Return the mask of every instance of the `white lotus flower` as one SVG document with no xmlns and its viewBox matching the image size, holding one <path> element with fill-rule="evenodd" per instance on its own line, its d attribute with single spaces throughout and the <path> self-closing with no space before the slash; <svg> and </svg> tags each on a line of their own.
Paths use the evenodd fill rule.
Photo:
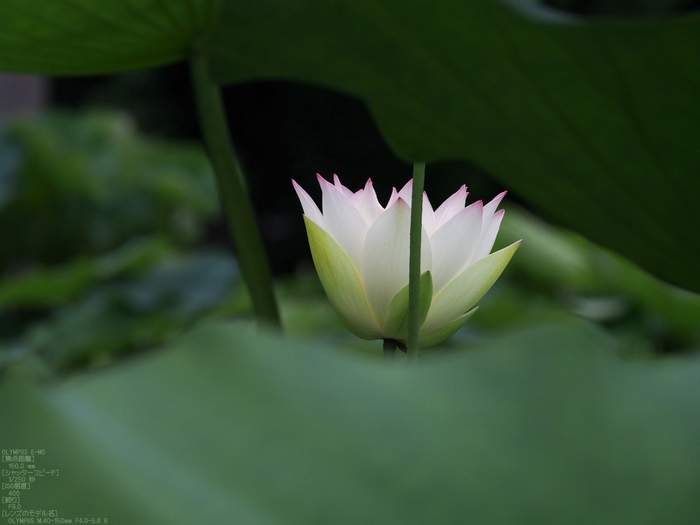
<svg viewBox="0 0 700 525">
<path fill-rule="evenodd" d="M 380 205 L 371 181 L 367 181 L 365 188 L 354 193 L 342 185 L 336 175 L 333 185 L 319 175 L 318 180 L 322 190 L 322 213 L 307 193 L 296 182 L 292 181 L 302 205 L 312 256 L 322 284 L 336 313 L 347 328 L 362 339 L 390 339 L 405 345 L 407 335 L 409 264 L 409 233 L 412 180 L 398 192 L 394 188 L 386 208 Z M 423 198 L 421 276 L 421 325 L 418 345 L 422 347 L 432 346 L 446 339 L 456 332 L 476 310 L 473 306 L 488 290 L 500 275 L 522 241 L 489 255 L 500 226 L 504 210 L 496 211 L 505 191 L 484 206 L 480 200 L 465 207 L 467 192 L 463 186 L 434 211 L 425 193 Z"/>
</svg>

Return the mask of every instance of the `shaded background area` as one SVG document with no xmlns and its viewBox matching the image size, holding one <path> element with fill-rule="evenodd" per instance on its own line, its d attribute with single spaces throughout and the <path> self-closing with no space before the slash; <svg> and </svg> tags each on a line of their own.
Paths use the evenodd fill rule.
<svg viewBox="0 0 700 525">
<path fill-rule="evenodd" d="M 315 173 L 328 178 L 337 173 L 348 187 L 359 190 L 368 178 L 381 179 L 376 185 L 380 200 L 387 201 L 393 186 L 402 186 L 411 176 L 411 166 L 399 160 L 387 147 L 366 107 L 361 101 L 336 92 L 289 82 L 267 81 L 224 87 L 224 93 L 232 135 L 249 183 L 249 188 L 259 217 L 275 274 L 279 275 L 292 273 L 299 259 L 310 260 L 303 223 L 299 218 L 301 209 L 291 187 L 291 179 L 295 179 L 315 197 L 320 196 Z M 99 106 L 124 108 L 132 114 L 144 132 L 164 137 L 195 140 L 199 138 L 199 126 L 189 83 L 189 70 L 186 63 L 159 69 L 107 77 L 53 80 L 54 102 L 60 106 L 82 109 Z M 474 166 L 464 162 L 445 162 L 431 165 L 425 188 L 436 204 L 455 191 L 440 175 L 447 171 L 459 172 L 475 198 L 489 199 L 504 189 Z M 212 227 L 211 240 L 228 244 L 228 236 L 222 221 Z"/>
<path fill-rule="evenodd" d="M 18 114 L 33 113 L 37 113 L 43 109 L 49 103 L 49 81 L 42 77 L 31 75 L 18 75 L 14 74 L 0 73 L 0 123 L 4 122 L 8 119 Z"/>
</svg>

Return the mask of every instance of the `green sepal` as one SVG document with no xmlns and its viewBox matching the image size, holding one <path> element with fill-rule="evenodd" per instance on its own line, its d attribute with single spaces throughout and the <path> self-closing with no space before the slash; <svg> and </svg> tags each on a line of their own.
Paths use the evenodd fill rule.
<svg viewBox="0 0 700 525">
<path fill-rule="evenodd" d="M 308 217 L 304 216 L 312 256 L 317 272 L 331 304 L 338 317 L 348 330 L 360 338 L 369 340 L 382 338 L 378 325 L 371 312 L 362 281 L 356 269 L 346 254 L 333 238 L 322 228 Z"/>
<path fill-rule="evenodd" d="M 443 327 L 419 335 L 418 344 L 420 348 L 425 348 L 436 345 L 444 341 L 450 337 L 455 333 L 469 320 L 479 307 L 477 306 Z"/>
<path fill-rule="evenodd" d="M 408 334 L 409 285 L 405 285 L 393 298 L 388 308 L 384 323 L 384 337 L 399 340 L 405 340 Z M 420 326 L 424 323 L 429 311 L 432 300 L 433 288 L 432 276 L 430 271 L 425 271 L 420 278 L 420 288 L 421 292 L 420 303 Z"/>
</svg>

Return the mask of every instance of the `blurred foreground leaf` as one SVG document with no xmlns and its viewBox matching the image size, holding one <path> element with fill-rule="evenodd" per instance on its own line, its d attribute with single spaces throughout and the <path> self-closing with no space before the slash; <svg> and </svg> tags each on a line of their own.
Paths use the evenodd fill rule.
<svg viewBox="0 0 700 525">
<path fill-rule="evenodd" d="M 42 478 L 20 496 L 26 508 L 56 508 L 61 517 L 84 516 L 131 524 L 252 523 L 310 524 L 405 523 L 539 524 L 686 524 L 700 521 L 700 448 L 697 438 L 700 428 L 700 361 L 623 364 L 612 356 L 609 340 L 585 326 L 550 326 L 511 335 L 470 353 L 439 357 L 416 366 L 383 367 L 306 342 L 290 342 L 237 325 L 216 324 L 200 327 L 169 349 L 52 387 L 36 388 L 11 371 L 0 384 L 0 446 L 47 449 L 38 468 L 59 468 L 60 479 Z"/>
</svg>

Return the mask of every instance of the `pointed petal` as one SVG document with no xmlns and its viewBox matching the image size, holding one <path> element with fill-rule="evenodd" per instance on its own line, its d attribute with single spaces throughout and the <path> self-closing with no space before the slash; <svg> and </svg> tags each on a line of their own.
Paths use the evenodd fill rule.
<svg viewBox="0 0 700 525">
<path fill-rule="evenodd" d="M 322 227 L 324 226 L 325 222 L 320 210 L 313 200 L 308 194 L 296 181 L 292 180 L 293 186 L 301 203 L 305 215 Z"/>
<path fill-rule="evenodd" d="M 392 188 L 392 192 L 390 196 L 389 200 L 385 209 L 387 209 L 395 203 L 398 199 L 398 193 L 396 189 L 397 188 Z"/>
<path fill-rule="evenodd" d="M 437 329 L 450 323 L 469 309 L 488 291 L 498 278 L 510 260 L 522 241 L 519 241 L 507 247 L 466 268 L 463 272 L 458 275 L 439 292 L 435 295 L 426 321 L 423 328 L 427 332 Z"/>
<path fill-rule="evenodd" d="M 382 325 L 389 305 L 396 293 L 408 284 L 410 213 L 410 208 L 404 200 L 400 198 L 379 216 L 368 231 L 363 252 L 363 280 L 370 305 L 378 322 Z M 429 239 L 423 230 L 421 248 L 421 269 L 426 272 L 432 268 L 432 253 Z"/>
<path fill-rule="evenodd" d="M 341 184 L 339 178 L 335 173 L 334 175 L 334 186 L 350 199 L 353 195 L 353 192 Z"/>
<path fill-rule="evenodd" d="M 334 239 L 349 258 L 360 275 L 362 275 L 362 253 L 364 241 L 368 230 L 368 225 L 358 210 L 352 203 L 349 197 L 336 187 L 332 185 L 319 176 L 319 180 L 322 190 L 322 204 L 325 223 L 324 228 Z"/>
<path fill-rule="evenodd" d="M 380 204 L 370 178 L 368 180 L 363 192 L 363 190 L 358 191 L 355 195 L 356 200 L 355 203 L 358 209 L 365 219 L 368 225 L 371 225 L 379 216 L 385 209 Z"/>
<path fill-rule="evenodd" d="M 469 320 L 479 307 L 478 306 L 459 317 L 452 322 L 440 328 L 419 334 L 418 347 L 425 348 L 441 343 L 453 335 Z"/>
<path fill-rule="evenodd" d="M 474 264 L 488 255 L 493 247 L 496 238 L 500 227 L 505 210 L 500 210 L 490 217 L 484 215 L 482 225 L 482 231 L 481 238 L 472 258 L 469 264 Z"/>
<path fill-rule="evenodd" d="M 376 339 L 381 338 L 381 331 L 371 312 L 360 277 L 348 257 L 330 235 L 308 217 L 305 220 L 312 255 L 317 272 L 331 304 L 342 322 L 351 332 L 363 339 Z"/>
<path fill-rule="evenodd" d="M 450 219 L 465 207 L 466 199 L 468 193 L 467 188 L 464 184 L 460 189 L 442 203 L 435 211 L 435 216 L 436 228 L 438 228 Z"/>
<path fill-rule="evenodd" d="M 406 340 L 408 333 L 409 286 L 408 284 L 396 294 L 390 303 L 384 323 L 383 334 L 385 338 L 401 340 Z M 432 299 L 433 291 L 431 273 L 428 270 L 421 275 L 420 282 L 420 326 L 424 323 L 428 313 Z"/>
<path fill-rule="evenodd" d="M 431 245 L 433 252 L 433 270 L 434 292 L 438 292 L 459 273 L 466 267 L 479 245 L 482 227 L 482 203 L 479 201 L 462 210 L 439 228 L 431 238 Z"/>
<path fill-rule="evenodd" d="M 413 178 L 406 183 L 398 193 L 398 197 L 404 199 L 402 200 L 406 201 L 410 206 L 412 193 L 413 185 Z"/>
<path fill-rule="evenodd" d="M 505 210 L 496 211 L 496 209 L 507 193 L 507 190 L 498 195 L 484 207 L 482 226 L 482 234 L 479 246 L 475 252 L 472 262 L 472 264 L 484 258 L 490 253 L 498 233 Z"/>
<path fill-rule="evenodd" d="M 425 191 L 423 195 L 422 212 L 422 225 L 428 233 L 428 235 L 432 235 L 435 230 L 435 218 L 433 208 Z M 412 203 L 413 179 L 410 179 L 397 194 L 397 198 L 402 198 L 410 207 Z"/>
<path fill-rule="evenodd" d="M 492 215 L 495 213 L 498 206 L 503 199 L 507 193 L 507 191 L 503 191 L 503 192 L 499 194 L 486 205 L 484 207 L 484 215 Z"/>
<path fill-rule="evenodd" d="M 360 209 L 360 207 L 363 197 L 364 190 L 360 189 L 354 194 L 350 197 L 350 200 L 354 207 L 358 209 L 362 215 L 362 213 Z M 364 214 L 363 217 L 364 219 Z"/>
</svg>

